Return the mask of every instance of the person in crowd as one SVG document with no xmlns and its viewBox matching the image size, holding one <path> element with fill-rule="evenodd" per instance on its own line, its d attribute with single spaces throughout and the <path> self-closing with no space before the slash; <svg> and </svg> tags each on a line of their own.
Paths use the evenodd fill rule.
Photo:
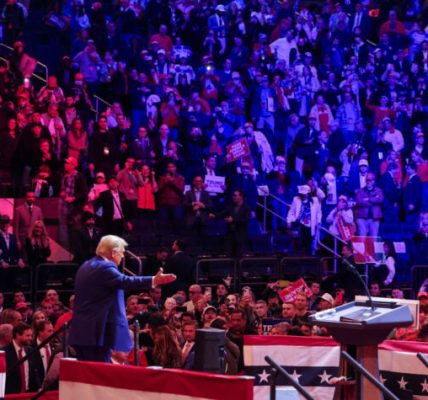
<svg viewBox="0 0 428 400">
<path fill-rule="evenodd" d="M 156 178 L 155 171 L 151 168 L 149 164 L 142 164 L 140 171 L 140 185 L 138 186 L 137 215 L 138 224 L 140 224 L 142 229 L 146 226 L 150 232 L 155 228 L 156 194 L 159 188 Z"/>
<path fill-rule="evenodd" d="M 318 198 L 311 196 L 311 188 L 307 185 L 302 185 L 298 187 L 298 196 L 294 197 L 290 208 L 287 215 L 287 224 L 289 229 L 291 229 L 293 224 L 297 224 L 300 231 L 302 241 L 305 253 L 308 254 L 312 254 L 314 242 L 322 218 L 322 212 Z"/>
<path fill-rule="evenodd" d="M 125 206 L 128 210 L 129 218 L 132 219 L 135 217 L 136 213 L 138 198 L 138 187 L 142 185 L 141 177 L 140 173 L 136 167 L 135 161 L 132 157 L 128 157 L 125 162 L 125 168 L 119 171 L 117 175 L 118 186 L 118 190 L 125 195 Z"/>
<path fill-rule="evenodd" d="M 17 265 L 20 267 L 24 267 L 25 265 L 21 252 L 18 246 L 18 242 L 16 236 L 10 233 L 9 234 L 10 217 L 4 214 L 0 216 L 0 267 L 5 268 L 11 265 Z"/>
<path fill-rule="evenodd" d="M 95 181 L 91 188 L 90 189 L 88 195 L 88 201 L 91 203 L 95 203 L 98 199 L 100 194 L 105 191 L 108 190 L 108 186 L 106 182 L 106 177 L 104 173 L 102 172 L 97 172 L 95 176 Z M 98 213 L 102 210 L 96 210 Z"/>
<path fill-rule="evenodd" d="M 74 157 L 67 157 L 64 162 L 64 173 L 61 179 L 60 190 L 59 213 L 58 211 L 59 227 L 59 242 L 67 248 L 70 248 L 71 243 L 71 239 L 75 229 L 75 223 L 79 221 L 83 205 L 87 197 L 87 183 L 82 173 L 77 170 L 78 162 Z"/>
<path fill-rule="evenodd" d="M 33 225 L 35 221 L 43 221 L 43 215 L 42 211 L 40 207 L 34 204 L 36 200 L 35 192 L 29 190 L 25 195 L 25 203 L 20 206 L 16 207 L 14 212 L 13 225 L 13 230 L 18 240 L 18 244 L 19 248 L 23 248 L 24 245 L 30 229 Z"/>
<path fill-rule="evenodd" d="M 25 241 L 25 251 L 28 262 L 29 265 L 35 269 L 39 264 L 46 263 L 48 262 L 48 259 L 51 254 L 50 241 L 46 228 L 42 220 L 36 220 L 32 225 L 28 236 Z"/>
<path fill-rule="evenodd" d="M 356 195 L 356 204 L 355 208 L 356 214 L 357 230 L 359 236 L 366 236 L 377 237 L 379 232 L 380 221 L 383 215 L 382 206 L 384 198 L 382 190 L 378 187 L 375 186 L 375 175 L 372 173 L 368 173 L 366 179 L 366 184 L 364 188 L 357 190 Z"/>
<path fill-rule="evenodd" d="M 204 234 L 204 229 L 208 222 L 208 214 L 212 208 L 212 203 L 211 198 L 208 192 L 204 190 L 203 186 L 204 182 L 202 176 L 196 175 L 192 181 L 192 188 L 185 193 L 183 203 L 186 213 L 186 224 L 189 230 L 195 234 L 196 234 L 196 238 L 201 238 Z"/>
<path fill-rule="evenodd" d="M 41 385 L 41 383 L 38 379 L 37 369 L 32 356 L 20 366 L 17 366 L 6 374 L 6 386 L 5 393 L 7 394 L 24 393 L 28 391 L 37 391 Z M 33 332 L 30 325 L 23 322 L 20 322 L 13 327 L 13 341 L 2 350 L 5 352 L 6 364 L 10 369 L 13 366 L 30 351 L 30 346 L 33 339 Z"/>
<path fill-rule="evenodd" d="M 95 203 L 95 209 L 102 208 L 101 221 L 103 232 L 107 234 L 115 234 L 121 236 L 125 231 L 129 231 L 132 229 L 132 225 L 128 217 L 128 212 L 125 195 L 119 191 L 119 184 L 116 176 L 110 176 L 107 181 L 108 190 L 101 192 Z"/>
<path fill-rule="evenodd" d="M 414 162 L 410 162 L 405 166 L 406 172 L 406 176 L 404 185 L 403 190 L 403 204 L 405 215 L 405 219 L 406 223 L 412 224 L 416 224 L 419 214 L 421 210 L 422 194 L 422 183 L 420 178 L 417 174 L 417 167 Z"/>
<path fill-rule="evenodd" d="M 108 129 L 107 123 L 107 119 L 105 116 L 101 116 L 98 121 L 98 125 L 89 140 L 88 151 L 89 170 L 93 177 L 96 171 L 102 171 L 108 176 L 119 171 L 119 147 L 116 139 L 112 131 Z"/>
<path fill-rule="evenodd" d="M 176 293 L 177 291 L 186 290 L 194 280 L 194 268 L 195 262 L 186 252 L 186 243 L 180 239 L 175 239 L 171 247 L 172 254 L 166 261 L 164 271 L 173 274 L 177 277 L 176 281 L 164 288 L 164 295 L 171 295 Z"/>
<path fill-rule="evenodd" d="M 326 221 L 329 225 L 329 230 L 333 235 L 341 237 L 345 241 L 349 241 L 353 237 L 355 232 L 354 223 L 354 218 L 352 209 L 348 205 L 348 198 L 344 195 L 340 195 L 338 198 L 338 202 L 336 208 L 333 209 L 327 217 Z"/>
<path fill-rule="evenodd" d="M 251 215 L 250 205 L 246 204 L 244 194 L 242 190 L 234 190 L 232 197 L 232 203 L 223 210 L 216 214 L 210 214 L 210 218 L 223 218 L 228 227 L 227 245 L 228 253 L 234 257 L 242 256 L 247 248 L 248 223 Z"/>
<path fill-rule="evenodd" d="M 34 362 L 37 367 L 38 379 L 42 383 L 51 364 L 53 355 L 54 349 L 50 341 L 34 353 Z M 35 327 L 34 333 L 35 339 L 32 343 L 34 347 L 39 345 L 51 336 L 54 332 L 54 328 L 51 322 L 47 320 L 44 320 L 37 323 Z"/>
<path fill-rule="evenodd" d="M 166 166 L 166 173 L 160 177 L 159 184 L 158 195 L 159 215 L 160 223 L 164 226 L 171 223 L 175 230 L 178 231 L 183 219 L 183 205 L 184 177 L 177 173 L 177 165 L 173 162 L 168 162 Z"/>
<path fill-rule="evenodd" d="M 151 356 L 152 360 L 152 365 L 160 366 L 166 368 L 181 368 L 183 361 L 183 357 L 182 352 L 176 341 L 173 336 L 171 330 L 166 326 L 159 326 L 153 333 L 153 339 L 154 345 Z"/>
<path fill-rule="evenodd" d="M 73 157 L 80 162 L 86 155 L 88 142 L 88 136 L 86 131 L 82 120 L 76 116 L 71 123 L 69 130 L 66 135 L 66 141 L 68 152 L 68 157 Z"/>
<path fill-rule="evenodd" d="M 82 227 L 76 233 L 76 238 L 75 248 L 74 261 L 80 265 L 86 260 L 92 258 L 95 254 L 96 248 L 100 240 L 103 235 L 102 229 L 96 226 L 96 221 L 95 214 L 89 211 L 85 211 L 82 215 Z"/>
<path fill-rule="evenodd" d="M 196 336 L 196 325 L 195 321 L 190 321 L 182 324 L 181 330 L 183 337 L 185 341 L 181 348 L 182 352 L 182 368 L 186 370 L 190 370 L 193 368 L 194 358 L 194 353 L 195 349 L 194 348 Z"/>
<path fill-rule="evenodd" d="M 382 261 L 376 263 L 375 268 L 372 275 L 372 279 L 376 281 L 382 282 L 384 287 L 390 286 L 394 280 L 396 272 L 396 267 L 397 257 L 394 245 L 391 241 L 384 241 L 383 248 L 384 252 Z"/>
</svg>

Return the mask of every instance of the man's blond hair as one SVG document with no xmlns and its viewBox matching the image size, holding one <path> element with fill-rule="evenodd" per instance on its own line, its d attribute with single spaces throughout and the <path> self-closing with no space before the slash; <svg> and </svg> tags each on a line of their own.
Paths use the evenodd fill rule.
<svg viewBox="0 0 428 400">
<path fill-rule="evenodd" d="M 102 237 L 96 249 L 96 256 L 106 257 L 110 256 L 112 252 L 124 250 L 128 243 L 123 239 L 117 236 L 113 235 L 107 235 Z"/>
</svg>

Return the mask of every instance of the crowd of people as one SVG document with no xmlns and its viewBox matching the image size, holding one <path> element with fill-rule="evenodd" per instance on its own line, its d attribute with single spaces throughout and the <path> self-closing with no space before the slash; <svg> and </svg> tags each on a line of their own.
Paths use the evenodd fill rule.
<svg viewBox="0 0 428 400">
<path fill-rule="evenodd" d="M 237 257 L 250 252 L 247 235 L 249 225 L 262 217 L 257 205 L 260 194 L 270 193 L 267 204 L 274 214 L 268 216 L 267 227 L 274 234 L 300 233 L 301 247 L 307 255 L 315 253 L 321 225 L 346 242 L 354 236 L 382 237 L 383 228 L 402 226 L 415 235 L 412 264 L 426 264 L 428 260 L 427 230 L 428 210 L 426 69 L 428 65 L 428 34 L 424 29 L 426 16 L 417 0 L 411 3 L 329 2 L 322 4 L 296 1 L 217 4 L 154 0 L 144 3 L 130 0 L 79 3 L 54 1 L 52 5 L 10 1 L 4 7 L 5 28 L 4 41 L 14 48 L 7 58 L 0 60 L 0 179 L 3 195 L 16 197 L 59 198 L 58 241 L 81 261 L 88 257 L 81 240 L 100 234 L 186 233 L 203 245 L 205 236 L 220 227 L 228 232 L 226 253 Z M 46 10 L 45 29 L 58 30 L 63 55 L 41 88 L 33 73 L 38 64 L 25 50 L 25 19 L 41 8 Z M 31 224 L 44 218 L 41 213 L 29 215 L 32 203 L 27 200 L 17 240 L 19 255 L 3 262 L 29 261 L 25 244 Z M 95 108 L 95 94 L 107 100 Z"/>
<path fill-rule="evenodd" d="M 256 205 L 262 192 L 269 190 L 268 206 L 274 211 L 266 226 L 274 234 L 290 235 L 297 230 L 303 253 L 314 254 L 322 225 L 346 243 L 354 236 L 380 237 L 386 226 L 401 232 L 402 226 L 414 236 L 413 264 L 428 264 L 428 90 L 428 14 L 421 1 L 362 1 L 234 0 L 229 2 L 181 0 L 27 1 L 7 0 L 2 12 L 4 42 L 13 49 L 0 63 L 0 184 L 3 196 L 25 197 L 25 203 L 15 209 L 12 226 L 8 215 L 0 215 L 0 267 L 36 265 L 48 261 L 51 251 L 42 211 L 36 204 L 38 198 L 58 198 L 58 240 L 80 263 L 92 257 L 102 235 L 129 236 L 154 232 L 189 238 L 203 247 L 211 227 L 223 226 L 227 234 L 224 252 L 238 257 L 248 252 L 248 225 L 261 217 Z M 325 330 L 307 325 L 309 312 L 341 304 L 359 290 L 344 268 L 334 276 L 309 283 L 313 296 L 299 294 L 294 301 L 282 303 L 275 282 L 256 296 L 249 288 L 234 294 L 228 282 L 204 291 L 194 281 L 194 265 L 185 252 L 185 242 L 175 239 L 171 256 L 168 248 L 159 248 L 147 267 L 154 275 L 159 265 L 176 274 L 178 280 L 162 290 L 158 288 L 128 297 L 127 310 L 130 323 L 137 319 L 148 329 L 140 356 L 141 364 L 191 368 L 195 328 L 211 326 L 227 330 L 227 373 L 243 371 L 242 336 L 248 334 L 329 335 Z M 36 310 L 21 297 L 1 312 L 0 345 L 21 348 L 41 340 L 40 333 L 72 315 L 57 299 L 46 298 Z M 38 65 L 27 49 L 34 44 L 24 40 L 32 12 L 46 11 L 43 23 L 52 40 L 52 54 L 60 54 L 42 87 L 33 74 Z M 396 255 L 393 242 L 384 242 L 384 258 L 373 267 L 373 290 L 389 287 L 394 298 L 403 295 L 394 285 Z M 397 339 L 427 340 L 427 288 L 420 293 L 420 329 L 397 330 L 394 334 Z M 14 392 L 35 388 L 27 373 L 24 383 L 16 379 Z M 132 363 L 132 355 L 113 352 L 113 362 Z M 262 320 L 274 317 L 281 323 L 264 328 Z M 352 258 L 353 249 L 344 245 L 343 256 Z M 37 370 L 46 373 L 47 364 Z M 42 353 L 44 362 L 52 357 Z"/>
<path fill-rule="evenodd" d="M 129 295 L 126 301 L 126 314 L 129 325 L 129 342 L 134 339 L 135 320 L 140 323 L 138 361 L 135 351 L 113 350 L 110 361 L 115 364 L 148 366 L 152 365 L 193 370 L 195 361 L 195 341 L 197 329 L 211 327 L 225 330 L 224 374 L 238 374 L 245 371 L 243 355 L 243 335 L 330 336 L 327 328 L 309 324 L 309 316 L 315 312 L 329 309 L 346 302 L 343 289 L 338 287 L 333 297 L 329 292 L 322 292 L 322 285 L 317 280 L 309 283 L 311 294 L 299 291 L 293 300 L 281 301 L 279 294 L 280 288 L 278 282 L 271 282 L 257 298 L 250 287 L 243 287 L 241 293 L 236 293 L 225 283 L 203 288 L 197 284 L 193 284 L 186 290 L 178 290 L 165 299 L 160 287 Z M 36 390 L 57 383 L 59 360 L 64 356 L 64 344 L 61 335 L 37 350 L 36 347 L 66 323 L 73 320 L 74 295 L 69 298 L 69 309 L 61 302 L 55 290 L 48 290 L 37 309 L 28 303 L 23 292 L 15 292 L 9 308 L 5 308 L 2 294 L 0 294 L 0 348 L 5 351 L 8 368 L 6 383 L 6 393 L 16 393 Z M 428 342 L 428 292 L 419 292 L 418 299 L 420 303 L 419 316 L 419 327 L 397 328 L 390 335 L 390 339 Z M 373 283 L 370 288 L 371 295 L 382 296 L 379 284 Z M 28 354 L 29 358 L 20 367 L 10 368 L 20 359 Z M 403 299 L 403 292 L 396 288 L 392 293 L 393 298 Z M 67 353 L 76 356 L 72 346 Z M 86 331 L 87 341 L 90 335 Z"/>
</svg>

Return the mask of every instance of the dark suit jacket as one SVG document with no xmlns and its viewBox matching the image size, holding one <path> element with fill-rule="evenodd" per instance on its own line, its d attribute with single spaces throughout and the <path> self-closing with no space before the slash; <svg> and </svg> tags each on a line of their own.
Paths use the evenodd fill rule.
<svg viewBox="0 0 428 400">
<path fill-rule="evenodd" d="M 7 247 L 6 242 L 0 233 L 0 261 L 4 261 L 11 265 L 16 263 L 20 259 L 22 255 L 18 248 L 16 236 L 12 234 L 9 235 L 9 247 Z"/>
<path fill-rule="evenodd" d="M 196 223 L 197 217 L 197 213 L 193 210 L 192 203 L 196 201 L 195 191 L 192 189 L 185 193 L 184 199 L 183 203 L 186 210 L 186 224 L 190 226 Z M 205 208 L 200 210 L 200 220 L 204 225 L 207 221 L 207 214 L 212 207 L 212 201 L 209 193 L 202 189 L 200 197 L 200 201 L 205 205 Z"/>
<path fill-rule="evenodd" d="M 406 214 L 415 214 L 419 212 L 421 206 L 422 190 L 422 184 L 419 176 L 415 174 L 414 176 L 409 179 L 406 185 L 403 189 L 403 206 L 406 211 Z M 412 203 L 415 207 L 413 211 L 411 212 L 408 211 L 407 208 Z"/>
<path fill-rule="evenodd" d="M 75 301 L 68 343 L 72 346 L 96 346 L 105 347 L 119 351 L 128 352 L 132 349 L 132 343 L 129 333 L 125 307 L 124 291 L 140 290 L 141 291 L 150 289 L 152 282 L 152 277 L 142 276 L 131 277 L 120 273 L 116 265 L 112 262 L 97 256 L 84 263 L 77 272 L 75 280 Z"/>
<path fill-rule="evenodd" d="M 88 229 L 85 225 L 76 233 L 75 254 L 74 262 L 80 264 L 89 259 L 95 256 L 95 251 L 98 244 L 103 234 L 102 229 L 95 227 L 93 229 L 93 235 L 94 236 L 90 237 Z"/>
<path fill-rule="evenodd" d="M 22 384 L 21 379 L 20 368 L 18 367 L 7 372 L 6 381 L 6 394 L 20 393 Z M 30 357 L 28 361 L 29 369 L 29 392 L 37 391 L 41 385 L 41 381 L 38 379 L 39 373 L 37 364 L 34 359 L 34 357 Z M 12 342 L 1 350 L 5 351 L 6 363 L 8 369 L 14 365 L 18 361 L 18 357 Z M 30 347 L 26 347 L 24 351 L 28 354 L 31 349 Z"/>
<path fill-rule="evenodd" d="M 190 285 L 194 282 L 194 275 L 195 263 L 193 259 L 183 251 L 180 251 L 170 256 L 166 263 L 165 268 L 165 273 L 172 273 L 177 276 L 177 280 L 168 285 L 163 288 L 164 295 L 168 296 L 173 294 L 179 290 L 187 290 Z"/>
<path fill-rule="evenodd" d="M 96 201 L 95 205 L 95 209 L 102 207 L 103 210 L 101 219 L 102 221 L 102 225 L 106 233 L 108 232 L 108 228 L 109 224 L 113 221 L 114 211 L 114 199 L 110 190 L 105 190 L 107 191 L 102 192 Z M 124 221 L 127 219 L 126 199 L 124 194 L 121 192 L 119 192 L 120 204 L 122 211 Z"/>
<path fill-rule="evenodd" d="M 312 157 L 314 149 L 318 141 L 317 139 L 319 134 L 319 132 L 313 128 L 312 132 L 309 127 L 305 127 L 299 130 L 294 140 L 295 153 L 300 159 L 308 160 Z M 304 143 L 310 139 L 312 139 L 312 143 L 308 144 Z"/>
<path fill-rule="evenodd" d="M 246 237 L 248 228 L 248 223 L 250 219 L 251 213 L 251 209 L 248 204 L 244 203 L 241 207 L 237 208 L 234 204 L 228 205 L 225 210 L 222 211 L 215 216 L 218 218 L 225 218 L 231 216 L 234 221 L 228 224 L 228 229 L 230 233 L 234 233 L 238 239 Z"/>
<path fill-rule="evenodd" d="M 35 205 L 32 206 L 32 214 L 30 214 L 27 204 L 23 204 L 14 210 L 14 222 L 13 220 L 14 233 L 17 237 L 21 243 L 21 245 L 24 245 L 25 238 L 28 236 L 29 230 L 34 222 L 38 220 L 43 220 L 43 214 L 41 208 Z"/>
</svg>

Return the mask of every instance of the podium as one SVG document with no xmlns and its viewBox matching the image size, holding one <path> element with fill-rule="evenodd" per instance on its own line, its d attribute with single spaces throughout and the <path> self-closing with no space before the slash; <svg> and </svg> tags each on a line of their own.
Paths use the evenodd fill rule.
<svg viewBox="0 0 428 400">
<path fill-rule="evenodd" d="M 336 341 L 343 345 L 354 345 L 357 349 L 357 361 L 379 380 L 378 360 L 377 355 L 377 345 L 385 340 L 394 328 L 408 326 L 414 321 L 408 306 L 395 303 L 376 301 L 371 304 L 369 300 L 366 302 L 351 302 L 333 309 L 323 311 L 310 316 L 310 321 L 313 325 L 317 325 L 327 327 L 330 333 Z M 357 387 L 355 399 L 368 400 L 383 400 L 383 397 L 379 390 L 365 378 L 361 376 L 357 381 Z"/>
</svg>

